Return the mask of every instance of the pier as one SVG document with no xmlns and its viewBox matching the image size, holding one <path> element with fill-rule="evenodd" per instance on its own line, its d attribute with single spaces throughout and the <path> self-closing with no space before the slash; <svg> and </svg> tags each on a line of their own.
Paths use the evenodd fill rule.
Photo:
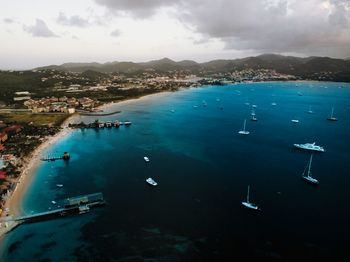
<svg viewBox="0 0 350 262">
<path fill-rule="evenodd" d="M 23 223 L 30 223 L 45 220 L 51 219 L 55 219 L 71 215 L 83 214 L 89 212 L 91 208 L 104 205 L 105 203 L 102 193 L 95 193 L 93 194 L 83 195 L 65 199 L 63 202 L 64 206 L 63 207 L 48 211 L 30 214 L 22 216 L 16 217 L 11 216 L 0 218 L 0 236 L 12 230 L 18 226 Z"/>
<path fill-rule="evenodd" d="M 42 161 L 49 161 L 64 160 L 69 160 L 70 158 L 70 156 L 68 152 L 63 152 L 65 153 L 61 156 L 49 156 L 41 158 Z"/>
</svg>

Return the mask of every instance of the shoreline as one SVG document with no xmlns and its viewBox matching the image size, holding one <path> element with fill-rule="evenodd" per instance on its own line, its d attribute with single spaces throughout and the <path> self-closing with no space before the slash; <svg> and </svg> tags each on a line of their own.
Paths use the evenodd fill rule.
<svg viewBox="0 0 350 262">
<path fill-rule="evenodd" d="M 25 213 L 23 208 L 24 200 L 26 194 L 31 185 L 34 178 L 35 173 L 40 165 L 41 161 L 42 152 L 54 144 L 58 142 L 63 138 L 72 133 L 74 129 L 69 129 L 68 124 L 72 122 L 79 121 L 80 118 L 85 116 L 76 113 L 71 115 L 60 125 L 62 129 L 57 133 L 54 136 L 46 137 L 44 141 L 29 155 L 23 159 L 23 167 L 20 176 L 16 182 L 17 184 L 15 189 L 6 201 L 4 206 L 4 210 L 8 209 L 8 214 L 14 217 L 21 215 Z M 173 92 L 164 91 L 134 98 L 122 100 L 120 101 L 107 103 L 100 106 L 97 108 L 104 110 L 109 110 L 116 106 L 120 106 L 127 105 L 131 103 L 135 103 L 141 99 L 147 100 L 158 97 L 163 96 Z M 1 217 L 6 217 L 5 212 L 0 216 Z"/>
<path fill-rule="evenodd" d="M 8 208 L 8 212 L 11 216 L 15 217 L 24 214 L 24 210 L 23 206 L 25 194 L 26 194 L 33 181 L 34 175 L 38 168 L 41 162 L 41 155 L 43 151 L 59 141 L 68 135 L 73 131 L 67 127 L 69 121 L 70 121 L 76 116 L 75 114 L 68 117 L 61 125 L 62 130 L 61 130 L 53 136 L 47 137 L 45 139 L 30 155 L 23 159 L 23 168 L 17 182 L 15 189 L 5 203 L 4 208 Z"/>
</svg>

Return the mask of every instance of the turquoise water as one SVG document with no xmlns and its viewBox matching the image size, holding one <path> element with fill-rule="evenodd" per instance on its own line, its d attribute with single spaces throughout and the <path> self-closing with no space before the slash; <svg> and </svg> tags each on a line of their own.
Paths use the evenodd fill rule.
<svg viewBox="0 0 350 262">
<path fill-rule="evenodd" d="M 87 193 L 102 192 L 107 202 L 105 207 L 92 210 L 89 214 L 42 222 L 23 225 L 7 235 L 1 249 L 3 261 L 106 261 L 119 259 L 125 261 L 222 261 L 227 259 L 254 258 L 262 260 L 331 259 L 343 260 L 350 259 L 347 253 L 350 231 L 348 224 L 350 213 L 347 204 L 350 198 L 348 191 L 350 180 L 348 176 L 350 165 L 350 84 L 317 82 L 273 82 L 196 88 L 138 100 L 126 105 L 117 105 L 109 110 L 122 109 L 122 114 L 100 118 L 102 120 L 130 120 L 134 123 L 129 127 L 98 130 L 77 130 L 44 153 L 57 154 L 68 150 L 73 158 L 67 163 L 59 161 L 41 164 L 23 205 L 27 213 L 45 211 L 54 207 L 50 201 Z M 310 186 L 299 178 L 311 154 L 293 148 L 293 143 L 315 142 L 325 148 L 327 153 L 315 154 L 313 164 L 313 175 L 321 182 L 318 187 Z M 241 202 L 245 197 L 247 184 L 251 184 L 251 198 L 262 210 L 258 212 L 253 212 L 242 207 Z M 258 122 L 250 122 L 251 104 L 257 105 L 256 111 Z M 241 129 L 245 118 L 250 135 L 241 136 L 236 133 Z M 160 185 L 155 188 L 149 187 L 145 182 L 146 177 L 153 177 Z M 332 106 L 339 122 L 326 121 Z M 145 164 L 142 156 L 148 156 L 151 161 Z M 84 116 L 83 121 L 90 122 L 96 120 Z M 298 119 L 300 123 L 292 123 L 290 119 Z M 310 105 L 314 113 L 307 114 Z M 64 188 L 57 188 L 55 184 L 63 184 Z"/>
</svg>

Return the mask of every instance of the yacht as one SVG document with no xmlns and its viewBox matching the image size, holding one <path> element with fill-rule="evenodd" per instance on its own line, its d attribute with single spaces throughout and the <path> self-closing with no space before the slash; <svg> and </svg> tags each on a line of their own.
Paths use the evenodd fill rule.
<svg viewBox="0 0 350 262">
<path fill-rule="evenodd" d="M 278 104 L 274 102 L 271 103 L 272 106 L 276 106 Z"/>
<path fill-rule="evenodd" d="M 311 168 L 313 156 L 313 155 L 312 153 L 309 161 L 302 174 L 302 178 L 306 181 L 313 184 L 319 184 L 319 181 L 311 176 Z M 306 172 L 307 170 L 307 174 Z"/>
<path fill-rule="evenodd" d="M 258 121 L 258 120 L 255 115 L 252 115 L 251 117 L 251 121 Z"/>
<path fill-rule="evenodd" d="M 150 161 L 148 157 L 145 156 L 144 159 L 145 162 L 149 162 Z"/>
<path fill-rule="evenodd" d="M 321 152 L 325 152 L 324 148 L 315 144 L 315 142 L 313 143 L 298 144 L 294 144 L 295 147 L 302 149 L 308 150 Z"/>
<path fill-rule="evenodd" d="M 311 108 L 311 106 L 309 106 L 308 114 L 309 112 L 309 114 L 313 114 L 313 112 Z"/>
<path fill-rule="evenodd" d="M 327 119 L 327 120 L 332 121 L 337 121 L 338 119 L 333 116 L 334 112 L 334 108 L 332 106 L 331 114 Z"/>
<path fill-rule="evenodd" d="M 56 201 L 51 201 L 51 203 L 55 205 L 56 203 Z"/>
<path fill-rule="evenodd" d="M 125 121 L 124 124 L 126 126 L 128 126 L 132 124 L 132 122 L 130 121 Z"/>
<path fill-rule="evenodd" d="M 247 131 L 246 130 L 246 118 L 244 121 L 243 130 L 240 130 L 238 133 L 242 135 L 247 135 L 251 132 Z"/>
<path fill-rule="evenodd" d="M 157 182 L 156 182 L 151 178 L 147 178 L 146 181 L 149 185 L 156 186 L 158 185 Z"/>
<path fill-rule="evenodd" d="M 248 185 L 247 195 L 247 199 L 246 201 L 242 201 L 242 205 L 246 207 L 254 210 L 258 210 L 258 206 L 253 203 L 252 204 L 249 200 L 250 188 L 250 186 Z"/>
<path fill-rule="evenodd" d="M 56 184 L 56 186 L 60 188 L 63 187 L 63 184 Z"/>
<path fill-rule="evenodd" d="M 299 123 L 299 120 L 295 119 L 292 119 L 291 122 L 295 123 Z"/>
<path fill-rule="evenodd" d="M 89 212 L 90 210 L 89 206 L 85 205 L 81 205 L 83 206 L 79 206 L 79 214 L 83 214 Z"/>
</svg>

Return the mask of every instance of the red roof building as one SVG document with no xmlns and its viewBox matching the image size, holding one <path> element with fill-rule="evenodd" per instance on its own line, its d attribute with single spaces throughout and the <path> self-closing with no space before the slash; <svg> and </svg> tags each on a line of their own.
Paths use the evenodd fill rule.
<svg viewBox="0 0 350 262">
<path fill-rule="evenodd" d="M 4 171 L 0 171 L 0 179 L 5 180 L 7 177 L 7 172 Z"/>
</svg>

